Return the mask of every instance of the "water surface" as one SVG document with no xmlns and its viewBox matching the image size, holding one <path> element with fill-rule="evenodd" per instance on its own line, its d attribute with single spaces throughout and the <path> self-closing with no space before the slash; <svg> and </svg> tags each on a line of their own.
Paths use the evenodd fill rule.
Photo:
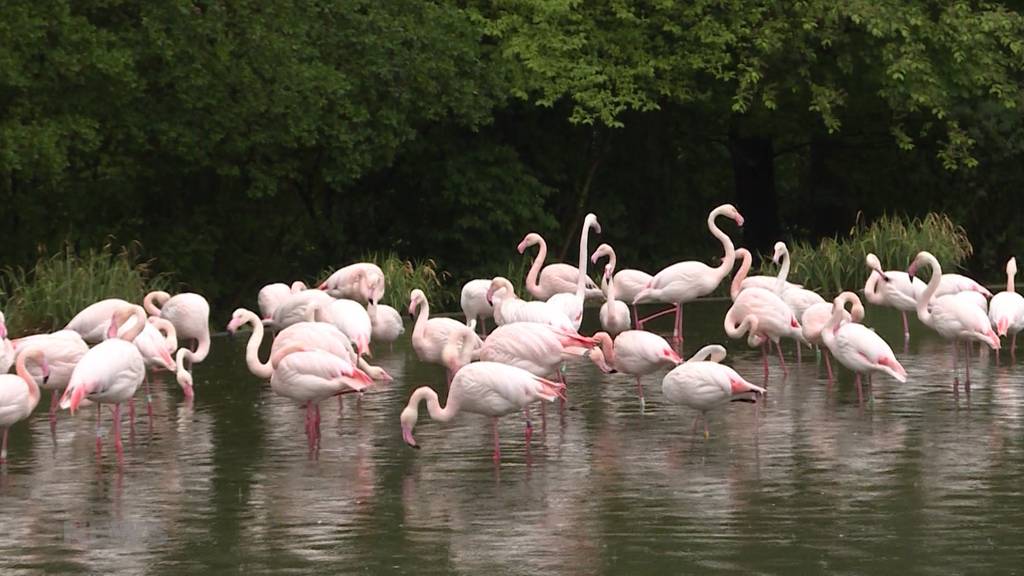
<svg viewBox="0 0 1024 576">
<path fill-rule="evenodd" d="M 197 399 L 189 406 L 169 377 L 157 376 L 152 428 L 142 402 L 120 463 L 108 446 L 96 458 L 93 411 L 61 415 L 52 435 L 43 402 L 34 417 L 12 429 L 9 460 L 0 481 L 0 574 L 96 573 L 545 574 L 791 573 L 795 572 L 924 574 L 1019 572 L 1024 552 L 1024 450 L 1022 444 L 1024 366 L 986 355 L 974 362 L 971 395 L 952 398 L 950 348 L 914 321 L 909 352 L 903 355 L 900 318 L 888 310 L 869 308 L 868 322 L 896 348 L 909 374 L 907 384 L 877 377 L 873 401 L 860 404 L 848 372 L 829 388 L 812 351 L 796 366 L 792 344 L 783 345 L 793 373 L 784 380 L 773 357 L 768 396 L 763 405 L 734 404 L 710 416 L 711 439 L 691 432 L 694 412 L 662 402 L 660 373 L 645 379 L 647 411 L 641 415 L 631 379 L 620 375 L 604 376 L 588 363 L 568 365 L 569 403 L 564 411 L 550 404 L 527 451 L 521 417 L 506 417 L 501 424 L 503 463 L 492 465 L 490 420 L 468 413 L 447 426 L 430 421 L 423 407 L 415 435 L 424 449 L 413 451 L 402 443 L 397 417 L 413 388 L 426 384 L 444 392 L 443 370 L 417 361 L 405 338 L 390 351 L 378 347 L 374 360 L 396 379 L 359 399 L 324 402 L 322 448 L 311 457 L 303 434 L 304 411 L 277 396 L 244 369 L 244 338 L 216 338 L 209 358 L 195 369 Z M 721 325 L 725 302 L 687 305 L 685 353 L 711 342 L 727 344 L 730 364 L 754 383 L 762 383 L 759 351 L 725 339 Z M 654 327 L 670 329 L 671 319 Z"/>
</svg>

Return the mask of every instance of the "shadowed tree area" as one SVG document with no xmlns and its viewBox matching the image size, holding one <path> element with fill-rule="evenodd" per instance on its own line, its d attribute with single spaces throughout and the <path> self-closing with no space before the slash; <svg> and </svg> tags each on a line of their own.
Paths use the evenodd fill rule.
<svg viewBox="0 0 1024 576">
<path fill-rule="evenodd" d="M 29 266 L 42 254 L 138 240 L 157 271 L 167 272 L 223 309 L 253 302 L 262 283 L 306 278 L 372 251 L 391 251 L 404 258 L 432 258 L 456 280 L 504 273 L 523 234 L 532 229 L 546 235 L 554 256 L 570 259 L 582 216 L 593 210 L 604 224 L 600 239 L 616 246 L 622 266 L 655 270 L 673 261 L 718 253 L 702 224 L 710 207 L 733 201 L 746 216 L 743 244 L 765 253 L 778 238 L 813 240 L 849 230 L 859 215 L 946 213 L 966 228 L 976 250 L 968 266 L 983 279 L 997 279 L 1005 256 L 1024 253 L 1018 226 L 1024 145 L 1021 81 L 1024 76 L 1024 20 L 1019 2 L 857 2 L 525 0 L 496 3 L 404 0 L 327 2 L 34 2 L 10 0 L 0 21 L 0 180 L 1 266 Z"/>
</svg>

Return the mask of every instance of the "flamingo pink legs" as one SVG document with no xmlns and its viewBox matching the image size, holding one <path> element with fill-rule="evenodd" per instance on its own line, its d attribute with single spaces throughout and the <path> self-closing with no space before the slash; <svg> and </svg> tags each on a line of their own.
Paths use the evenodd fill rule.
<svg viewBox="0 0 1024 576">
<path fill-rule="evenodd" d="M 495 464 L 500 464 L 501 458 L 499 438 L 498 425 L 498 417 L 493 417 L 492 422 L 494 445 L 493 460 Z"/>
<path fill-rule="evenodd" d="M 638 397 L 640 401 L 641 413 L 645 413 L 645 399 L 643 386 L 641 382 L 639 374 L 636 378 L 636 386 Z"/>
</svg>

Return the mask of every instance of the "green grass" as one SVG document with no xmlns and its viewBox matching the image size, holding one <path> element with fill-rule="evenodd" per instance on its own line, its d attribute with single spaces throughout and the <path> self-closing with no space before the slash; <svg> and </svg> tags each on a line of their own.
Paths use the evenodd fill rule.
<svg viewBox="0 0 1024 576">
<path fill-rule="evenodd" d="M 952 272 L 973 253 L 973 249 L 964 230 L 944 214 L 929 213 L 922 219 L 897 216 L 884 216 L 867 225 L 859 219 L 847 237 L 825 239 L 816 247 L 803 240 L 788 244 L 791 260 L 789 280 L 828 296 L 833 296 L 844 290 L 859 290 L 864 286 L 869 272 L 865 264 L 865 256 L 869 253 L 876 254 L 885 270 L 905 270 L 918 252 L 924 249 L 932 252 L 943 266 L 944 271 Z M 774 265 L 767 259 L 761 266 L 761 273 L 775 275 Z"/>
<path fill-rule="evenodd" d="M 137 255 L 138 247 L 122 248 L 116 252 L 109 244 L 98 250 L 90 250 L 81 255 L 77 254 L 68 246 L 63 251 L 51 256 L 41 256 L 32 269 L 6 268 L 0 272 L 0 295 L 12 335 L 59 329 L 83 308 L 102 299 L 116 297 L 140 303 L 149 290 L 167 290 L 171 284 L 169 276 L 152 274 L 149 262 L 141 261 Z"/>
<path fill-rule="evenodd" d="M 363 261 L 375 262 L 384 272 L 386 291 L 382 302 L 402 311 L 407 308 L 411 291 L 418 288 L 424 292 L 430 305 L 432 311 L 450 310 L 457 307 L 458 294 L 453 294 L 447 284 L 451 277 L 448 272 L 440 270 L 434 260 L 428 259 L 420 261 L 404 260 L 393 253 L 370 253 L 363 256 Z"/>
</svg>

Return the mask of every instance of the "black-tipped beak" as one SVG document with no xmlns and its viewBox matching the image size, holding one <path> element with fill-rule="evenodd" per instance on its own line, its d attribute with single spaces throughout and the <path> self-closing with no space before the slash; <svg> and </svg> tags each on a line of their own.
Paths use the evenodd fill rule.
<svg viewBox="0 0 1024 576">
<path fill-rule="evenodd" d="M 410 448 L 418 450 L 420 449 L 420 446 L 417 444 L 407 444 Z"/>
<path fill-rule="evenodd" d="M 46 375 L 42 377 L 44 378 L 42 380 L 44 385 L 48 382 L 49 378 L 49 374 Z"/>
</svg>

